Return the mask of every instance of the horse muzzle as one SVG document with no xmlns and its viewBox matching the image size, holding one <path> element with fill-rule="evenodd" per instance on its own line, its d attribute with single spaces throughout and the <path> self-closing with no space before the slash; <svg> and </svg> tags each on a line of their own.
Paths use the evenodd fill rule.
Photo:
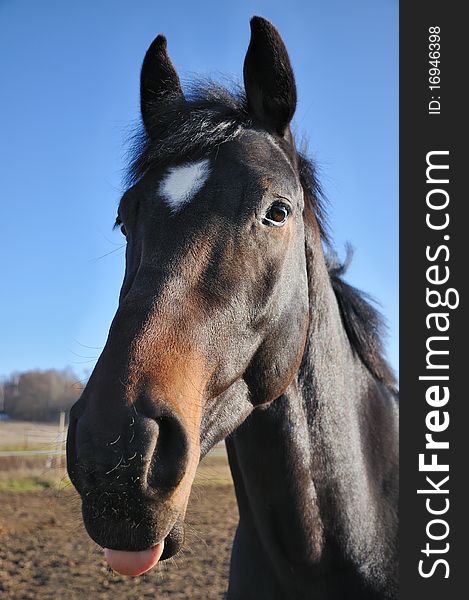
<svg viewBox="0 0 469 600">
<path fill-rule="evenodd" d="M 103 547 L 109 564 L 122 574 L 137 575 L 151 568 L 157 561 L 171 557 L 179 551 L 184 541 L 184 516 L 198 459 L 182 422 L 171 408 L 161 402 L 145 400 L 129 407 L 122 405 L 103 416 L 103 404 L 82 396 L 72 409 L 67 439 L 67 467 L 70 479 L 81 497 L 83 519 L 87 532 L 96 543 Z"/>
</svg>

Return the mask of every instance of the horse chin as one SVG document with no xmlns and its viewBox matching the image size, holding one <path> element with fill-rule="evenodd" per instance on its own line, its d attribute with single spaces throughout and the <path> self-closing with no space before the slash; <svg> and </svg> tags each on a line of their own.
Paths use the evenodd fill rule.
<svg viewBox="0 0 469 600">
<path fill-rule="evenodd" d="M 160 560 L 165 560 L 170 558 L 176 555 L 181 549 L 183 545 L 185 537 L 185 533 L 184 524 L 182 519 L 178 519 L 164 540 L 164 549 L 162 554 Z"/>
</svg>

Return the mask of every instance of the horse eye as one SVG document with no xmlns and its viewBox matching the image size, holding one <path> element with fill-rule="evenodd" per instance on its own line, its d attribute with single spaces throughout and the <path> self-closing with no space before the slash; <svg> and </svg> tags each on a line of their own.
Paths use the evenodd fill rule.
<svg viewBox="0 0 469 600">
<path fill-rule="evenodd" d="M 278 227 L 283 226 L 286 222 L 289 215 L 291 211 L 290 207 L 286 204 L 281 202 L 274 202 L 270 207 L 265 216 L 263 220 L 264 224 L 271 226 Z"/>
<path fill-rule="evenodd" d="M 125 236 L 127 235 L 126 232 L 125 228 L 120 217 L 118 216 L 115 221 L 113 228 L 113 229 L 120 228 L 122 234 Z"/>
</svg>

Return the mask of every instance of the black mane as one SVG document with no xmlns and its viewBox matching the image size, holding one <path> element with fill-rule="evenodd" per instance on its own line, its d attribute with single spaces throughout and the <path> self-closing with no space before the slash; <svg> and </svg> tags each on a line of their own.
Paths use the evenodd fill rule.
<svg viewBox="0 0 469 600">
<path fill-rule="evenodd" d="M 386 327 L 383 316 L 372 304 L 373 300 L 370 296 L 345 282 L 343 278 L 351 259 L 351 252 L 348 248 L 348 255 L 344 263 L 340 263 L 334 255 L 328 258 L 328 268 L 331 281 L 337 300 L 342 320 L 349 340 L 353 349 L 374 377 L 395 391 L 396 379 L 384 356 L 383 339 L 386 333 Z"/>
<path fill-rule="evenodd" d="M 157 139 L 151 139 L 143 127 L 133 136 L 129 167 L 124 180 L 128 186 L 134 185 L 151 169 L 191 160 L 196 160 L 216 149 L 222 144 L 235 139 L 248 129 L 257 129 L 248 111 L 246 98 L 243 89 L 234 86 L 230 89 L 210 81 L 193 84 L 183 98 L 174 98 L 166 103 L 156 102 L 152 112 L 158 133 Z M 352 348 L 375 378 L 394 390 L 395 378 L 385 358 L 382 340 L 385 332 L 384 318 L 371 304 L 368 296 L 345 282 L 343 278 L 347 265 L 339 264 L 333 252 L 329 252 L 328 267 L 332 285 L 336 296 L 343 324 Z M 315 164 L 302 153 L 298 153 L 298 172 L 305 194 L 305 200 L 314 214 L 325 247 L 331 249 L 332 245 L 328 233 L 325 199 L 317 178 Z"/>
</svg>

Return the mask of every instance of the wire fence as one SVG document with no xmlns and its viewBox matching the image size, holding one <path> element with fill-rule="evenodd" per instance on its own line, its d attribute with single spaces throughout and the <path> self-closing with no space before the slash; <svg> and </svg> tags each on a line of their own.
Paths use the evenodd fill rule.
<svg viewBox="0 0 469 600">
<path fill-rule="evenodd" d="M 17 459 L 20 466 L 21 460 L 36 457 L 42 457 L 46 459 L 45 466 L 50 468 L 64 465 L 66 434 L 65 413 L 61 411 L 58 415 L 57 424 L 23 422 L 17 421 L 1 421 L 0 426 L 0 459 Z M 6 468 L 5 462 L 0 460 L 0 471 Z"/>
</svg>

